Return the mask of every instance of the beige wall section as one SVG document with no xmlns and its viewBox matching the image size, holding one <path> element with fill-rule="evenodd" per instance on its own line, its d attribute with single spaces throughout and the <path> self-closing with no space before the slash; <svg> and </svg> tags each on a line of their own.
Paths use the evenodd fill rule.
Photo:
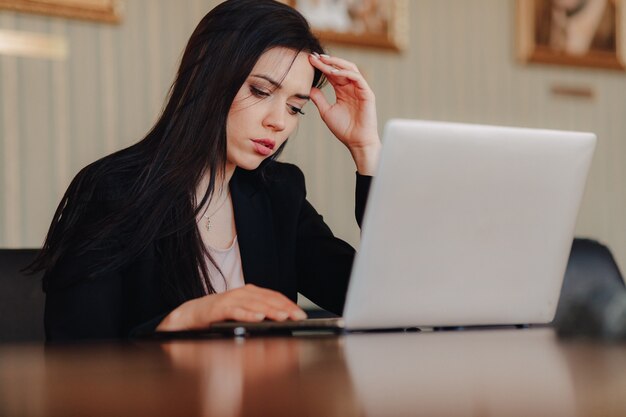
<svg viewBox="0 0 626 417">
<path fill-rule="evenodd" d="M 0 56 L 0 162 L 0 247 L 39 246 L 55 207 L 70 179 L 82 166 L 107 153 L 136 141 L 148 130 L 158 114 L 186 40 L 200 18 L 218 0 L 127 0 L 124 22 L 117 26 L 0 12 L 0 29 L 26 30 L 66 36 L 70 54 L 65 62 Z M 611 246 L 623 271 L 626 266 L 626 119 L 623 115 L 626 98 L 626 73 L 607 71 L 521 65 L 514 60 L 514 0 L 410 0 L 410 48 L 402 54 L 334 46 L 328 49 L 358 63 L 377 94 L 380 129 L 390 117 L 401 117 L 592 131 L 598 134 L 599 142 L 578 222 L 577 235 L 597 238 Z M 300 165 L 307 175 L 309 197 L 338 235 L 357 245 L 359 234 L 353 218 L 354 167 L 348 154 L 323 127 L 311 103 L 297 135 L 293 137 L 284 158 Z M 557 82 L 592 88 L 596 96 L 592 100 L 552 97 L 550 87 Z"/>
</svg>

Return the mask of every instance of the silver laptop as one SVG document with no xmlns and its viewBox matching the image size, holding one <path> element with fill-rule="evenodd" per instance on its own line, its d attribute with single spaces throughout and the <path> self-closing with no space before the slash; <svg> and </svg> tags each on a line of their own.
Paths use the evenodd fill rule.
<svg viewBox="0 0 626 417">
<path fill-rule="evenodd" d="M 381 161 L 371 189 L 363 223 L 361 244 L 353 266 L 343 317 L 337 320 L 308 320 L 304 322 L 220 323 L 214 328 L 244 333 L 258 329 L 318 329 L 328 327 L 357 330 L 489 325 L 521 325 L 551 322 L 554 317 L 575 227 L 576 219 L 596 141 L 595 134 L 572 132 L 407 120 L 390 120 L 385 127 Z"/>
</svg>

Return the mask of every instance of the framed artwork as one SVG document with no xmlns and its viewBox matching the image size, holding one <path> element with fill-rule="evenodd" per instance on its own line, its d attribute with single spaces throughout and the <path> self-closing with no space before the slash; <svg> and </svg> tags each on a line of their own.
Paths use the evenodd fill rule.
<svg viewBox="0 0 626 417">
<path fill-rule="evenodd" d="M 120 2 L 117 0 L 0 0 L 0 9 L 7 9 L 16 11 L 49 15 L 71 18 L 91 20 L 112 23 L 118 23 L 121 17 L 120 12 Z"/>
<path fill-rule="evenodd" d="M 408 42 L 408 0 L 281 0 L 301 12 L 312 26 L 314 32 L 324 42 L 389 49 L 398 51 L 405 48 Z"/>
<path fill-rule="evenodd" d="M 623 32 L 624 28 L 624 0 L 517 0 L 517 41 L 518 57 L 523 61 L 550 64 L 615 69 L 625 69 Z"/>
</svg>

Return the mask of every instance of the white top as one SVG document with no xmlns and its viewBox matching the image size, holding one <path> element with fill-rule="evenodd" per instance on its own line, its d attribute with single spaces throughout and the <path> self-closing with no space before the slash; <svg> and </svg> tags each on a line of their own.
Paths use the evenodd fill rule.
<svg viewBox="0 0 626 417">
<path fill-rule="evenodd" d="M 207 265 L 213 287 L 217 293 L 221 293 L 233 289 L 241 287 L 245 285 L 237 236 L 236 235 L 230 247 L 223 249 L 214 248 L 208 245 L 207 248 L 216 264 L 218 265 L 222 273 L 206 258 Z M 208 293 L 208 289 L 203 281 L 205 293 Z"/>
</svg>

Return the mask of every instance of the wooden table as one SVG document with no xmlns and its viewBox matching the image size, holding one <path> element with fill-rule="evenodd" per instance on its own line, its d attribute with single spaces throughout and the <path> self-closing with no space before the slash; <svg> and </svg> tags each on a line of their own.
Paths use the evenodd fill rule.
<svg viewBox="0 0 626 417">
<path fill-rule="evenodd" d="M 560 340 L 548 329 L 447 332 L 356 334 L 345 336 L 305 336 L 134 343 L 125 345 L 105 344 L 48 347 L 21 345 L 0 345 L 0 416 L 316 416 L 626 416 L 626 345 Z"/>
</svg>

